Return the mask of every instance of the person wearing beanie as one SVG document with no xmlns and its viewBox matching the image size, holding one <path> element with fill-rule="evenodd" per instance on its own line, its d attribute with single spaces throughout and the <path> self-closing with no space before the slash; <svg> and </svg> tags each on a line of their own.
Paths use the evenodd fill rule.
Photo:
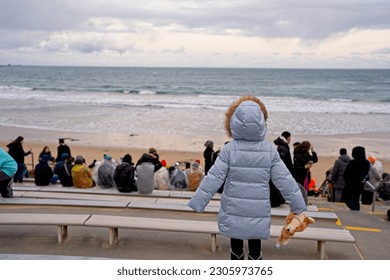
<svg viewBox="0 0 390 280">
<path fill-rule="evenodd" d="M 79 188 L 90 188 L 95 186 L 96 184 L 93 179 L 93 176 L 88 166 L 86 166 L 85 159 L 82 155 L 78 155 L 77 157 L 76 155 L 75 163 L 71 171 L 74 187 Z"/>
<path fill-rule="evenodd" d="M 198 212 L 202 212 L 224 182 L 224 189 L 221 196 L 221 204 L 218 216 L 218 225 L 220 233 L 230 238 L 230 258 L 236 260 L 244 260 L 244 241 L 248 239 L 248 259 L 257 260 L 262 259 L 261 246 L 261 239 L 270 239 L 271 213 L 271 207 L 269 199 L 269 183 L 271 179 L 280 191 L 290 207 L 290 211 L 296 214 L 306 211 L 306 206 L 298 186 L 288 169 L 281 159 L 274 145 L 266 140 L 266 123 L 268 115 L 265 105 L 257 98 L 253 96 L 244 96 L 235 101 L 226 112 L 225 127 L 228 136 L 232 138 L 223 148 L 220 154 L 187 205 Z"/>
<path fill-rule="evenodd" d="M 130 154 L 126 154 L 122 159 L 122 163 L 118 165 L 115 169 L 114 174 L 114 180 L 117 188 L 119 192 L 123 192 L 127 193 L 130 192 L 137 191 L 137 187 L 135 179 L 135 169 L 134 165 L 132 161 L 132 157 Z"/>
<path fill-rule="evenodd" d="M 214 163 L 216 159 L 216 154 L 214 150 L 213 149 L 214 145 L 213 141 L 209 140 L 207 140 L 204 145 L 206 147 L 203 153 L 204 158 L 205 162 L 205 167 L 204 171 L 206 176 L 208 172 L 211 167 Z"/>
<path fill-rule="evenodd" d="M 360 211 L 360 197 L 363 191 L 364 187 L 364 181 L 367 179 L 370 168 L 370 162 L 366 159 L 365 148 L 361 146 L 357 146 L 352 149 L 352 159 L 347 166 L 343 175 L 345 183 L 343 194 L 345 203 L 350 210 L 356 211 Z"/>
</svg>

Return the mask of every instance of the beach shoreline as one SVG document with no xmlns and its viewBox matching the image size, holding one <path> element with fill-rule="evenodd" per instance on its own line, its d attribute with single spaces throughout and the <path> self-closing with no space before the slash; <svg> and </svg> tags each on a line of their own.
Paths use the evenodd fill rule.
<svg viewBox="0 0 390 280">
<path fill-rule="evenodd" d="M 53 157 L 57 155 L 58 138 L 69 138 L 65 141 L 71 149 L 73 157 L 80 154 L 86 158 L 87 163 L 91 163 L 95 159 L 100 161 L 104 154 L 109 154 L 117 161 L 126 154 L 130 153 L 135 163 L 143 153 L 147 153 L 150 147 L 155 147 L 160 155 L 160 160 L 164 159 L 170 165 L 179 162 L 192 161 L 198 159 L 204 165 L 203 153 L 205 140 L 213 140 L 215 144 L 214 149 L 221 147 L 229 138 L 225 135 L 168 135 L 105 133 L 77 132 L 35 129 L 0 125 L 0 146 L 7 151 L 6 145 L 20 135 L 25 138 L 23 145 L 26 151 L 32 148 L 35 165 L 39 154 L 46 145 L 50 147 Z M 311 142 L 320 160 L 312 169 L 312 173 L 319 186 L 324 179 L 326 170 L 332 167 L 338 156 L 339 148 L 347 148 L 349 154 L 354 146 L 362 146 L 366 148 L 367 156 L 374 155 L 383 163 L 384 171 L 390 172 L 390 147 L 387 143 L 390 137 L 390 133 L 369 133 L 365 134 L 325 135 L 292 135 L 292 142 L 307 140 Z M 26 158 L 27 167 L 32 169 L 32 156 Z M 272 142 L 279 135 L 268 135 L 267 140 Z"/>
</svg>

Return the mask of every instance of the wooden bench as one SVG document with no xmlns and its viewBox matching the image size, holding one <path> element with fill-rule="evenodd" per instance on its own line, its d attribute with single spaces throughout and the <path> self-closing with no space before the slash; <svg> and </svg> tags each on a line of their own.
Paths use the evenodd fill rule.
<svg viewBox="0 0 390 280">
<path fill-rule="evenodd" d="M 355 243 L 355 239 L 348 230 L 344 229 L 317 228 L 313 227 L 308 227 L 305 231 L 301 232 L 296 232 L 292 239 L 308 240 L 312 240 L 317 241 L 317 251 L 321 260 L 324 260 L 326 256 L 325 251 L 325 243 L 328 241 L 334 242 L 349 243 Z M 278 238 L 283 226 L 271 225 L 271 237 Z"/>
<path fill-rule="evenodd" d="M 177 219 L 153 218 L 105 215 L 71 214 L 21 213 L 5 213 L 0 215 L 0 225 L 54 225 L 58 227 L 57 234 L 58 243 L 62 243 L 68 236 L 67 226 L 74 226 L 99 227 L 107 227 L 109 230 L 109 242 L 110 246 L 116 245 L 119 240 L 119 228 L 143 230 L 172 231 L 177 232 L 196 233 L 211 234 L 211 251 L 215 252 L 217 248 L 217 242 L 216 237 L 219 232 L 217 222 L 215 221 L 201 221 Z M 310 227 L 303 232 L 299 232 L 294 235 L 293 239 L 302 240 L 312 240 L 317 241 L 317 249 L 320 259 L 326 259 L 325 246 L 326 242 L 355 243 L 355 239 L 348 230 Z M 270 234 L 271 238 L 278 238 L 283 226 L 271 225 Z"/>
<path fill-rule="evenodd" d="M 0 205 L 39 205 L 58 206 L 87 207 L 123 208 L 134 209 L 157 210 L 184 212 L 194 212 L 188 205 L 187 207 L 188 200 L 184 199 L 149 198 L 143 197 L 131 197 L 115 199 L 116 198 L 111 196 L 109 197 L 91 194 L 81 196 L 76 194 L 36 192 L 29 192 L 24 194 L 21 198 L 17 197 L 10 199 L 0 199 Z M 336 214 L 332 212 L 317 212 L 307 211 L 305 214 L 319 221 L 337 222 L 338 218 Z M 272 218 L 279 218 L 283 219 L 287 216 L 289 212 L 288 208 L 271 208 L 271 214 Z M 204 213 L 211 214 L 217 214 L 219 210 L 219 203 L 216 201 L 211 201 L 210 203 L 205 209 Z"/>
<path fill-rule="evenodd" d="M 118 229 L 121 228 L 145 230 L 170 231 L 178 232 L 211 234 L 211 251 L 216 252 L 216 236 L 219 232 L 217 223 L 212 221 L 202 221 L 175 219 L 153 218 L 134 217 L 124 216 L 96 215 L 92 215 L 91 218 L 86 221 L 85 226 L 92 227 L 109 227 L 109 242 L 110 246 L 116 245 L 119 240 Z"/>
<path fill-rule="evenodd" d="M 100 227 L 109 227 L 109 244 L 112 246 L 118 243 L 119 239 L 119 228 L 146 230 L 173 231 L 178 232 L 202 233 L 211 234 L 211 251 L 215 252 L 217 247 L 216 240 L 216 236 L 219 232 L 217 222 L 209 221 L 195 221 L 172 219 L 143 218 L 137 217 L 111 216 L 101 215 L 92 215 L 91 218 L 86 221 L 85 226 Z M 348 230 L 343 229 L 313 228 L 308 228 L 303 232 L 296 233 L 293 238 L 298 240 L 312 240 L 317 241 L 317 251 L 321 260 L 324 260 L 326 256 L 325 251 L 325 243 L 330 242 L 355 243 L 355 239 Z M 270 237 L 274 238 L 278 238 L 283 226 L 271 225 L 270 233 Z"/>
<path fill-rule="evenodd" d="M 35 191 L 56 192 L 79 193 L 92 193 L 96 194 L 109 195 L 134 196 L 137 197 L 174 198 L 185 198 L 189 199 L 193 196 L 194 192 L 189 191 L 169 190 L 155 190 L 150 194 L 141 194 L 137 192 L 126 193 L 122 193 L 117 190 L 112 188 L 105 189 L 98 187 L 84 189 L 72 187 L 63 187 L 59 184 L 46 186 L 37 186 L 31 183 L 25 183 L 21 184 L 15 183 L 13 186 L 14 191 Z M 213 200 L 220 200 L 221 194 L 217 193 L 213 196 Z"/>
<path fill-rule="evenodd" d="M 68 237 L 68 226 L 84 226 L 84 223 L 89 219 L 91 215 L 87 214 L 62 214 L 28 213 L 2 213 L 0 216 L 0 225 L 53 225 L 57 226 L 57 237 L 58 243 L 63 243 Z"/>
<path fill-rule="evenodd" d="M 92 200 L 68 199 L 56 199 L 34 198 L 14 198 L 10 199 L 0 199 L 0 205 L 33 205 L 56 206 L 60 206 L 83 207 L 87 207 L 120 208 L 127 208 L 130 202 L 114 201 Z"/>
</svg>

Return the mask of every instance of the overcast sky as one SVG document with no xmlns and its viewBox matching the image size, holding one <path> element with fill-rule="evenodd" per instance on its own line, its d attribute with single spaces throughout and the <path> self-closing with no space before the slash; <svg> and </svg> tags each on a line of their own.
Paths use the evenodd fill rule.
<svg viewBox="0 0 390 280">
<path fill-rule="evenodd" d="M 336 68 L 390 68 L 390 0 L 221 0 L 214 1 L 202 0 L 106 0 L 0 0 L 0 64 L 49 65 L 124 66 L 241 67 Z"/>
</svg>

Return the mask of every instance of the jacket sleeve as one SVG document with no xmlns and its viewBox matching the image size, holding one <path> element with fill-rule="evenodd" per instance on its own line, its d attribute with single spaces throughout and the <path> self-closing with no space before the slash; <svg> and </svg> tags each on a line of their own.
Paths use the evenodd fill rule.
<svg viewBox="0 0 390 280">
<path fill-rule="evenodd" d="M 229 158 L 227 149 L 223 149 L 221 153 L 217 158 L 215 164 L 211 168 L 208 173 L 203 179 L 200 185 L 187 205 L 197 212 L 203 212 L 205 208 L 214 195 L 222 185 L 227 177 L 229 163 L 228 165 Z"/>
<path fill-rule="evenodd" d="M 301 192 L 296 182 L 287 168 L 280 158 L 276 151 L 271 155 L 271 179 L 275 186 L 279 189 L 287 203 L 289 204 L 291 212 L 296 214 L 300 214 L 301 212 L 306 211 L 306 205 Z"/>
<path fill-rule="evenodd" d="M 339 162 L 336 160 L 332 169 L 332 180 L 333 182 L 336 181 L 337 177 L 338 177 L 339 169 Z"/>
</svg>

